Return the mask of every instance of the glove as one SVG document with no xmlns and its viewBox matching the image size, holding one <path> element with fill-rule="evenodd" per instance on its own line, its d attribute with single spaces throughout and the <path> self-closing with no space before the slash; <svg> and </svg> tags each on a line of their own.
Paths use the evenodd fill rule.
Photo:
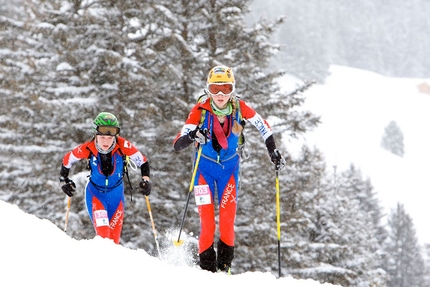
<svg viewBox="0 0 430 287">
<path fill-rule="evenodd" d="M 199 143 L 200 144 L 206 144 L 209 140 L 208 130 L 206 129 L 201 130 L 198 126 L 195 130 L 191 131 L 188 133 L 188 137 L 193 141 L 195 141 Z"/>
<path fill-rule="evenodd" d="M 274 165 L 275 163 L 275 166 L 276 170 L 280 171 L 281 170 L 285 167 L 286 163 L 285 159 L 284 158 L 280 153 L 279 150 L 275 149 L 270 155 L 271 160 Z"/>
<path fill-rule="evenodd" d="M 149 181 L 144 179 L 143 178 L 139 185 L 140 189 L 140 191 L 143 195 L 148 196 L 150 195 L 151 191 L 151 185 Z"/>
<path fill-rule="evenodd" d="M 70 197 L 73 197 L 73 192 L 75 192 L 76 186 L 74 182 L 67 177 L 65 177 L 61 176 L 59 179 L 61 183 L 64 182 L 66 183 L 60 187 L 62 188 L 62 189 L 65 194 Z"/>
</svg>

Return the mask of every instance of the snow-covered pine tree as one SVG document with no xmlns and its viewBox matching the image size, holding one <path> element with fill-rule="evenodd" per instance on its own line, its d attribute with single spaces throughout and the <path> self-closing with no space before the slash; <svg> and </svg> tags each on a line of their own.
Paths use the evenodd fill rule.
<svg viewBox="0 0 430 287">
<path fill-rule="evenodd" d="M 396 208 L 391 210 L 388 221 L 388 236 L 387 241 L 384 246 L 386 250 L 387 257 L 384 261 L 384 266 L 389 276 L 388 286 L 391 287 L 403 286 L 420 287 L 428 286 L 425 282 L 425 267 L 412 219 L 406 211 L 404 205 L 400 203 L 398 203 Z"/>
<path fill-rule="evenodd" d="M 404 153 L 404 136 L 400 128 L 395 121 L 391 121 L 385 128 L 384 134 L 383 134 L 381 142 L 381 146 L 385 149 L 398 156 L 403 157 Z"/>
<path fill-rule="evenodd" d="M 430 286 L 430 244 L 428 243 L 424 245 L 424 258 L 425 270 L 425 274 L 424 278 L 425 286 Z"/>
<path fill-rule="evenodd" d="M 385 278 L 385 272 L 379 268 L 380 262 L 381 246 L 377 238 L 377 233 L 381 225 L 373 215 L 379 211 L 376 199 L 369 194 L 369 182 L 362 179 L 360 171 L 351 165 L 350 169 L 339 173 L 335 170 L 333 174 L 333 180 L 329 181 L 325 177 L 318 193 L 313 197 L 309 194 L 308 204 L 312 207 L 308 209 L 308 231 L 310 236 L 308 241 L 302 240 L 300 245 L 302 257 L 298 263 L 304 264 L 292 271 L 295 276 L 302 278 L 312 278 L 321 282 L 327 282 L 344 286 L 384 286 Z"/>
</svg>

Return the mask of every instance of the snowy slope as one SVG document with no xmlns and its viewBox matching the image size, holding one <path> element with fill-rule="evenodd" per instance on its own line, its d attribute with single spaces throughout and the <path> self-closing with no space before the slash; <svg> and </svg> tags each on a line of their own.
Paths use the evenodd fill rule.
<svg viewBox="0 0 430 287">
<path fill-rule="evenodd" d="M 186 266 L 176 266 L 149 255 L 143 250 L 132 250 L 116 244 L 109 240 L 97 237 L 90 240 L 76 240 L 71 238 L 63 231 L 49 221 L 24 212 L 14 205 L 0 201 L 0 211 L 2 236 L 0 238 L 0 285 L 9 287 L 18 286 L 35 286 L 54 287 L 99 286 L 107 287 L 130 286 L 149 286 L 153 285 L 166 286 L 255 286 L 269 285 L 274 286 L 309 287 L 335 286 L 330 284 L 320 284 L 312 280 L 295 280 L 291 278 L 276 278 L 272 273 L 250 272 L 231 276 L 221 273 L 215 274 L 195 268 Z"/>
<path fill-rule="evenodd" d="M 428 179 L 430 172 L 429 164 L 430 160 L 430 114 L 428 110 L 430 106 L 430 95 L 419 92 L 418 86 L 427 81 L 423 79 L 389 78 L 372 72 L 334 65 L 330 67 L 330 74 L 323 85 L 315 85 L 305 92 L 306 100 L 304 108 L 313 112 L 321 117 L 322 124 L 314 131 L 305 135 L 304 139 L 292 142 L 286 142 L 287 147 L 297 152 L 302 143 L 318 147 L 326 157 L 328 168 L 336 166 L 338 171 L 343 171 L 352 163 L 361 169 L 364 177 L 369 177 L 387 214 L 399 202 L 404 204 L 407 212 L 412 217 L 416 228 L 420 243 L 430 242 L 430 230 L 427 223 L 430 213 L 426 199 L 430 191 L 430 183 Z M 403 133 L 404 139 L 405 153 L 403 157 L 397 156 L 380 147 L 381 141 L 385 128 L 391 121 L 395 121 Z M 286 89 L 291 89 L 291 78 L 286 78 L 283 82 Z"/>
</svg>

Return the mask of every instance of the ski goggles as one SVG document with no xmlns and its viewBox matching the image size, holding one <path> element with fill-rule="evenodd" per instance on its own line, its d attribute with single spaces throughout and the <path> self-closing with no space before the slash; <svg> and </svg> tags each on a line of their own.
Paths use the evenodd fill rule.
<svg viewBox="0 0 430 287">
<path fill-rule="evenodd" d="M 230 96 L 234 89 L 235 88 L 233 83 L 209 83 L 211 84 L 207 84 L 207 88 L 210 94 L 214 95 L 218 95 L 220 94 L 226 96 Z"/>
<path fill-rule="evenodd" d="M 115 136 L 119 134 L 120 130 L 121 129 L 117 127 L 107 126 L 98 126 L 97 129 L 97 135 L 102 135 Z"/>
</svg>

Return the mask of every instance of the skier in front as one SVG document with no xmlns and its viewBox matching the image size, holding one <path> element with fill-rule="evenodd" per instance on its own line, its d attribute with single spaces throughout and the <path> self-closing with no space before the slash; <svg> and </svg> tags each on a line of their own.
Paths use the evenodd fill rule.
<svg viewBox="0 0 430 287">
<path fill-rule="evenodd" d="M 72 197 L 76 187 L 75 183 L 69 178 L 69 171 L 73 164 L 82 159 L 88 159 L 88 166 L 90 173 L 85 195 L 87 211 L 95 229 L 96 235 L 111 239 L 119 245 L 122 228 L 125 208 L 124 187 L 123 181 L 125 160 L 123 156 L 128 156 L 140 169 L 142 178 L 139 185 L 141 193 L 147 197 L 151 192 L 150 175 L 150 169 L 148 160 L 134 145 L 124 138 L 119 136 L 120 126 L 117 117 L 111 113 L 101 112 L 94 120 L 92 128 L 95 134 L 93 139 L 78 146 L 64 155 L 60 173 L 60 182 L 63 183 L 62 190 L 67 196 Z"/>
<path fill-rule="evenodd" d="M 201 197 L 197 202 L 200 219 L 199 256 L 201 268 L 212 272 L 223 271 L 229 273 L 234 255 L 235 236 L 234 227 L 237 206 L 238 190 L 238 181 L 240 157 L 238 153 L 238 143 L 243 127 L 241 123 L 242 119 L 249 121 L 258 129 L 265 142 L 271 161 L 279 164 L 280 169 L 284 167 L 285 161 L 277 149 L 271 127 L 259 114 L 242 100 L 238 100 L 234 95 L 235 87 L 235 80 L 232 69 L 226 66 L 216 66 L 210 70 L 207 79 L 207 88 L 208 98 L 198 103 L 192 108 L 182 129 L 176 137 L 173 143 L 174 150 L 179 152 L 194 142 L 201 150 L 201 156 L 194 182 L 194 191 L 199 190 L 200 194 L 209 193 L 211 201 Z M 216 193 L 219 208 L 219 238 L 215 252 L 214 239 L 216 228 L 214 194 Z"/>
</svg>

